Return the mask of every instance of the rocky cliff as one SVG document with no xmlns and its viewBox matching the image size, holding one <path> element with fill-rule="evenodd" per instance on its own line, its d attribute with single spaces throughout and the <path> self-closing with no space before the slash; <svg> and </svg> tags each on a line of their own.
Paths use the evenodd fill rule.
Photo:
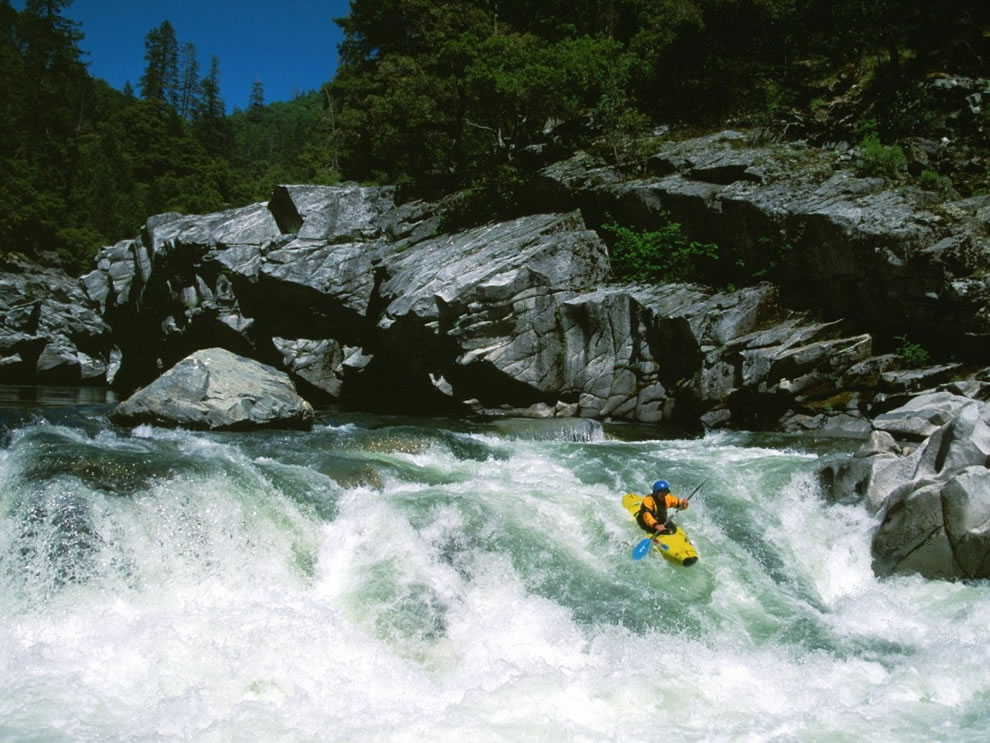
<svg viewBox="0 0 990 743">
<path fill-rule="evenodd" d="M 390 410 L 568 415 L 709 427 L 729 426 L 867 434 L 870 418 L 903 401 L 897 396 L 978 371 L 987 358 L 990 197 L 942 202 L 915 188 L 888 188 L 880 179 L 856 177 L 842 150 L 762 143 L 751 134 L 725 133 L 662 145 L 650 160 L 649 174 L 633 179 L 580 155 L 544 167 L 531 188 L 531 215 L 454 232 L 445 231 L 445 205 L 421 202 L 399 203 L 392 188 L 278 186 L 268 202 L 208 215 L 163 214 L 150 218 L 138 236 L 101 250 L 96 269 L 57 294 L 71 304 L 46 337 L 43 318 L 60 316 L 49 300 L 10 299 L 0 341 L 5 380 L 30 382 L 52 377 L 71 382 L 107 381 L 127 389 L 146 383 L 196 349 L 219 346 L 283 369 L 314 402 Z M 609 250 L 596 230 L 607 217 L 642 230 L 655 227 L 667 214 L 677 219 L 693 239 L 717 241 L 723 266 L 749 266 L 748 276 L 770 275 L 775 281 L 714 290 L 687 284 L 636 286 L 610 284 Z M 891 343 L 898 333 L 919 341 L 943 362 L 921 370 L 907 370 Z"/>
<path fill-rule="evenodd" d="M 611 167 L 597 166 L 583 154 L 544 168 L 534 186 L 537 200 L 560 209 L 580 207 L 589 224 L 600 224 L 609 215 L 622 224 L 655 229 L 665 211 L 685 227 L 692 239 L 718 244 L 721 264 L 745 275 L 768 275 L 780 288 L 782 303 L 792 308 L 811 311 L 831 319 L 844 318 L 889 346 L 889 338 L 906 333 L 941 357 L 983 363 L 990 362 L 988 256 L 990 229 L 990 195 L 964 199 L 908 186 L 893 187 L 882 178 L 857 176 L 857 150 L 846 145 L 823 148 L 762 142 L 758 134 L 729 131 L 701 138 L 667 144 L 648 160 L 649 176 L 631 179 Z"/>
</svg>

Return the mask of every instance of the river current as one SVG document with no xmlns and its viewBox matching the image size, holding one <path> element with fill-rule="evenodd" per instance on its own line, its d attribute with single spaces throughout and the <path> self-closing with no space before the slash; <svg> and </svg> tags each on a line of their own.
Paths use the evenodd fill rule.
<svg viewBox="0 0 990 743">
<path fill-rule="evenodd" d="M 206 433 L 108 425 L 105 404 L 56 399 L 45 404 L 9 401 L 0 406 L 0 741 L 420 741 L 470 743 L 538 741 L 982 741 L 990 738 L 990 599 L 987 584 L 873 577 L 869 541 L 876 522 L 858 506 L 825 504 L 813 474 L 822 461 L 854 450 L 850 442 L 740 433 L 712 433 L 697 439 L 643 427 L 603 426 L 587 421 L 472 421 L 429 420 L 321 412 L 311 432 Z M 695 543 L 701 560 L 689 569 L 671 565 L 655 554 L 636 562 L 630 552 L 642 536 L 620 504 L 621 496 L 663 477 L 682 496 L 710 477 L 678 521 Z"/>
</svg>

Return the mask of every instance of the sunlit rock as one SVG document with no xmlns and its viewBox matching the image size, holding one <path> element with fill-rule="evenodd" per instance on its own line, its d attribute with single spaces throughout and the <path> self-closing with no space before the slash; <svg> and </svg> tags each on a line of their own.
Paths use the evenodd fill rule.
<svg viewBox="0 0 990 743">
<path fill-rule="evenodd" d="M 110 413 L 111 421 L 123 425 L 151 424 L 172 427 L 218 430 L 243 430 L 255 428 L 282 428 L 307 429 L 313 424 L 313 407 L 296 393 L 294 385 L 285 373 L 253 360 L 237 356 L 223 349 L 211 348 L 194 353 L 176 365 L 148 386 L 134 393 Z"/>
</svg>

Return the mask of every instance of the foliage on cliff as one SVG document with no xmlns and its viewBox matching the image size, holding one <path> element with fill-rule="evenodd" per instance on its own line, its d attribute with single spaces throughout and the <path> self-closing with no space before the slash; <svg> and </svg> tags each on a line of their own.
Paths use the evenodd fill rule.
<svg viewBox="0 0 990 743">
<path fill-rule="evenodd" d="M 987 9 L 979 0 L 961 0 L 941 5 L 894 0 L 607 0 L 572 0 L 537 4 L 510 0 L 453 0 L 441 4 L 423 0 L 353 0 L 349 17 L 336 20 L 345 32 L 340 68 L 330 88 L 339 108 L 339 156 L 350 177 L 414 184 L 422 190 L 459 188 L 491 173 L 502 163 L 518 158 L 529 146 L 557 141 L 578 130 L 603 135 L 614 158 L 620 153 L 621 132 L 649 122 L 703 126 L 767 124 L 783 109 L 807 109 L 841 79 L 871 86 L 870 122 L 854 122 L 864 130 L 871 124 L 880 140 L 925 132 L 925 101 L 918 102 L 913 86 L 924 72 L 949 70 L 976 73 L 985 69 Z"/>
</svg>

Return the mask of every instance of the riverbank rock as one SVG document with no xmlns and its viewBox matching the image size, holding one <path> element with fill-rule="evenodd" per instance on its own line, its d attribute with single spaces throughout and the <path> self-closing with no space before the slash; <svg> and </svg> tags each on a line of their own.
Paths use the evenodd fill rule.
<svg viewBox="0 0 990 743">
<path fill-rule="evenodd" d="M 169 427 L 217 430 L 246 430 L 256 428 L 277 428 L 308 429 L 312 424 L 314 408 L 297 394 L 291 381 L 285 373 L 253 360 L 239 357 L 219 347 L 196 352 L 180 362 L 148 386 L 138 391 L 110 412 L 112 422 L 122 425 L 136 425 L 144 423 Z"/>
<path fill-rule="evenodd" d="M 194 350 L 216 345 L 287 371 L 303 393 L 312 401 L 389 412 L 577 417 L 650 423 L 672 421 L 687 429 L 734 427 L 866 436 L 879 398 L 910 387 L 895 355 L 873 356 L 874 339 L 851 322 L 822 319 L 786 308 L 779 286 L 769 283 L 718 291 L 691 284 L 612 285 L 608 248 L 580 210 L 531 215 L 447 233 L 441 231 L 443 205 L 411 202 L 396 206 L 394 189 L 351 186 L 286 186 L 277 188 L 268 203 L 198 217 L 167 214 L 151 218 L 139 238 L 106 248 L 81 284 L 112 326 L 122 357 L 116 383 L 125 388 L 145 384 Z M 724 153 L 718 163 L 691 170 L 692 176 L 719 182 L 738 176 L 737 154 Z M 918 383 L 933 376 L 914 371 L 909 378 Z"/>
<path fill-rule="evenodd" d="M 532 200 L 559 210 L 579 208 L 590 226 L 613 222 L 633 229 L 657 230 L 669 220 L 677 223 L 691 240 L 719 245 L 719 264 L 771 279 L 780 289 L 782 303 L 794 309 L 820 312 L 825 318 L 845 318 L 862 331 L 889 339 L 903 333 L 937 354 L 980 363 L 990 362 L 990 329 L 986 308 L 990 299 L 990 244 L 985 218 L 990 196 L 943 199 L 921 189 L 857 174 L 849 144 L 834 148 L 763 142 L 756 132 L 726 131 L 686 140 L 662 142 L 648 161 L 646 175 L 632 177 L 583 153 L 545 167 L 533 180 Z"/>
<path fill-rule="evenodd" d="M 541 168 L 517 218 L 465 227 L 454 194 L 438 202 L 398 201 L 393 187 L 279 185 L 268 201 L 205 215 L 162 214 L 150 217 L 138 235 L 101 250 L 95 268 L 75 284 L 84 304 L 110 331 L 100 335 L 77 327 L 85 312 L 52 320 L 42 333 L 30 301 L 8 301 L 7 341 L 0 340 L 0 369 L 76 380 L 97 377 L 126 393 L 147 384 L 194 351 L 218 347 L 287 372 L 301 394 L 314 403 L 406 413 L 576 417 L 648 423 L 673 422 L 688 430 L 726 427 L 866 437 L 875 418 L 929 387 L 966 375 L 962 362 L 990 356 L 990 266 L 984 197 L 943 203 L 910 187 L 856 175 L 847 151 L 765 142 L 753 132 L 726 131 L 690 139 L 656 139 L 644 174 L 631 175 L 583 153 Z M 674 218 L 691 240 L 718 243 L 721 270 L 740 274 L 709 277 L 712 284 L 615 285 L 604 225 L 612 220 L 633 230 L 656 230 Z M 918 360 L 931 353 L 932 365 L 908 370 L 896 348 L 897 333 L 910 338 Z"/>
<path fill-rule="evenodd" d="M 101 385 L 113 380 L 119 356 L 113 346 L 111 328 L 100 315 L 98 306 L 87 297 L 79 283 L 58 269 L 41 266 L 19 256 L 6 256 L 0 260 L 0 384 L 19 384 Z"/>
<path fill-rule="evenodd" d="M 876 430 L 850 461 L 825 467 L 820 473 L 827 497 L 837 501 L 861 501 L 880 518 L 872 544 L 874 571 L 879 575 L 919 573 L 930 578 L 990 578 L 990 425 L 990 405 L 948 389 L 931 391 L 878 418 Z M 899 445 L 892 432 L 910 439 L 928 433 L 916 447 Z M 982 386 L 966 389 L 982 395 Z"/>
</svg>

